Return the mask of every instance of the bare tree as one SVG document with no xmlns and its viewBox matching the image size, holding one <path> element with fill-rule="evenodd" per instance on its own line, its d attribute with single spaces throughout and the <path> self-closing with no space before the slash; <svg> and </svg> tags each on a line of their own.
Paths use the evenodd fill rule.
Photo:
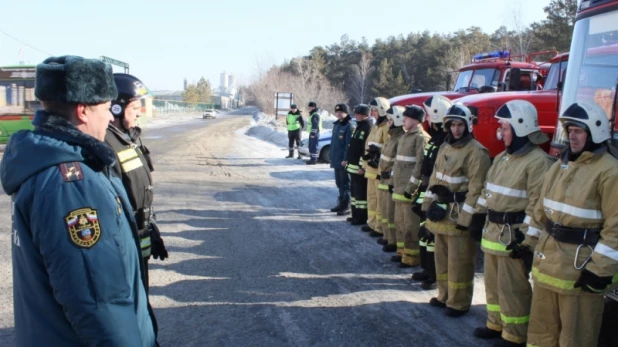
<svg viewBox="0 0 618 347">
<path fill-rule="evenodd" d="M 372 60 L 369 53 L 363 51 L 361 53 L 361 57 L 360 61 L 352 66 L 353 75 L 351 77 L 350 90 L 353 102 L 359 103 L 363 103 L 367 100 L 368 85 L 369 77 L 373 70 L 371 63 Z"/>
<path fill-rule="evenodd" d="M 514 0 L 507 8 L 507 18 L 509 18 L 513 29 L 515 34 L 515 38 L 517 42 L 519 51 L 518 54 L 527 54 L 530 46 L 533 40 L 533 34 L 524 21 L 522 9 L 522 5 L 521 0 Z"/>
</svg>

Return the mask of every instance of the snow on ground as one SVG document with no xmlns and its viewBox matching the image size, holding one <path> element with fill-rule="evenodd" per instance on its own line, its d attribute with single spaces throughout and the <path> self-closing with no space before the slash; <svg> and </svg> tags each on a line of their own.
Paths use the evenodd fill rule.
<svg viewBox="0 0 618 347">
<path fill-rule="evenodd" d="M 202 119 L 201 113 L 174 113 L 172 114 L 159 114 L 152 118 L 147 118 L 143 124 L 139 125 L 143 128 L 150 128 L 148 129 L 160 128 L 168 126 L 172 124 L 179 124 L 189 122 L 198 119 Z"/>
</svg>

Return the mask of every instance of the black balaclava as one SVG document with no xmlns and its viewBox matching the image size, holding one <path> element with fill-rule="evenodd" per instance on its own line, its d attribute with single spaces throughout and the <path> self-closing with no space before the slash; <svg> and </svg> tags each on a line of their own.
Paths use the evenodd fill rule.
<svg viewBox="0 0 618 347">
<path fill-rule="evenodd" d="M 513 137 L 511 144 L 508 146 L 506 148 L 508 154 L 512 154 L 516 152 L 522 148 L 529 143 L 530 143 L 528 136 L 525 136 L 521 137 L 517 135 L 515 130 L 513 126 L 509 123 Z"/>
<path fill-rule="evenodd" d="M 428 133 L 430 134 L 432 140 L 435 144 L 439 145 L 443 143 L 447 134 L 444 130 L 443 127 L 443 123 L 429 123 L 430 125 L 428 129 Z M 437 131 L 434 127 L 434 124 L 438 128 Z"/>
</svg>

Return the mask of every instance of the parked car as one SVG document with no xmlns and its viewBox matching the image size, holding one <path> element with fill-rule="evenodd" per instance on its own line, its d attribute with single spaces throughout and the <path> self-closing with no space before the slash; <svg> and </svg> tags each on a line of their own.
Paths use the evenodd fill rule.
<svg viewBox="0 0 618 347">
<path fill-rule="evenodd" d="M 329 128 L 329 130 L 320 132 L 320 137 L 318 143 L 318 150 L 319 156 L 318 160 L 325 163 L 330 163 L 330 147 L 332 132 Z M 310 139 L 306 138 L 301 141 L 298 151 L 300 155 L 306 157 L 310 157 L 308 145 Z M 308 134 L 306 132 L 302 134 L 304 137 L 308 137 Z"/>
<path fill-rule="evenodd" d="M 205 110 L 203 114 L 203 119 L 206 119 L 211 118 L 216 119 L 216 113 L 214 109 L 207 109 L 209 110 Z"/>
</svg>

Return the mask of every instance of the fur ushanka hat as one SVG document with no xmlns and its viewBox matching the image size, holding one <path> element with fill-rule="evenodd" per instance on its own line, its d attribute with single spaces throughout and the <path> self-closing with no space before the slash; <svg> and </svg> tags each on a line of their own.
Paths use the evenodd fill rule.
<svg viewBox="0 0 618 347">
<path fill-rule="evenodd" d="M 104 103 L 116 99 L 118 92 L 113 76 L 113 71 L 111 66 L 97 59 L 87 59 L 77 56 L 49 57 L 36 67 L 35 88 L 35 95 L 40 101 L 51 102 L 78 103 L 92 105 Z"/>
</svg>

